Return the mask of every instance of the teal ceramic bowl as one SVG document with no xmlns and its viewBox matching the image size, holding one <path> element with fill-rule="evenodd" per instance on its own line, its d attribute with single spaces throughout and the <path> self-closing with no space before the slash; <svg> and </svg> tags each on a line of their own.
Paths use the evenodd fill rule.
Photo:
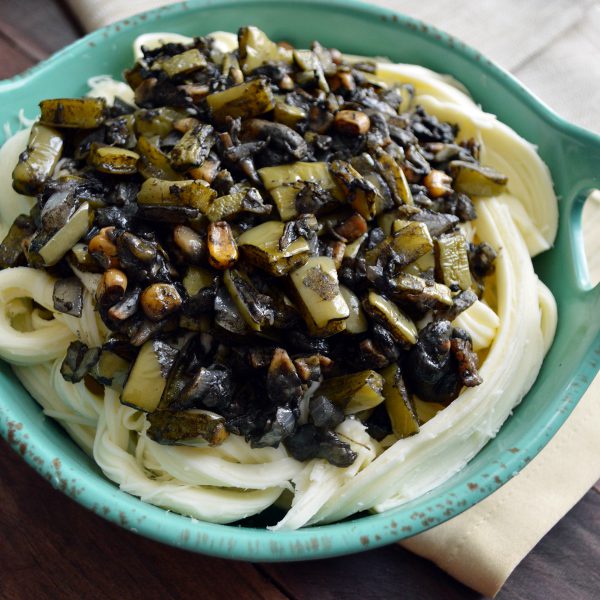
<svg viewBox="0 0 600 600">
<path fill-rule="evenodd" d="M 29 117 L 37 115 L 37 103 L 45 97 L 76 96 L 85 93 L 87 77 L 106 73 L 117 77 L 131 61 L 131 43 L 138 34 L 160 30 L 197 36 L 215 30 L 236 31 L 240 25 L 255 24 L 272 36 L 304 47 L 314 39 L 354 54 L 389 56 L 392 60 L 419 64 L 454 76 L 469 89 L 476 101 L 539 147 L 539 152 L 551 170 L 560 204 L 560 226 L 555 247 L 536 260 L 536 271 L 553 292 L 560 312 L 557 335 L 534 387 L 497 436 L 463 470 L 437 489 L 395 510 L 376 515 L 360 515 L 344 522 L 289 532 L 269 532 L 257 520 L 239 525 L 220 525 L 198 522 L 144 503 L 118 490 L 52 420 L 46 419 L 5 363 L 0 365 L 0 432 L 25 459 L 54 485 L 97 514 L 148 537 L 194 551 L 224 557 L 255 561 L 312 559 L 344 554 L 392 543 L 443 522 L 486 497 L 515 474 L 538 453 L 561 426 L 597 372 L 600 355 L 600 288 L 590 288 L 582 248 L 580 221 L 583 201 L 589 189 L 600 186 L 600 137 L 565 122 L 496 65 L 452 37 L 415 20 L 389 11 L 346 0 L 283 2 L 279 0 L 196 0 L 139 15 L 90 34 L 21 76 L 0 83 L 0 124 L 9 123 L 16 131 L 19 108 Z"/>
</svg>

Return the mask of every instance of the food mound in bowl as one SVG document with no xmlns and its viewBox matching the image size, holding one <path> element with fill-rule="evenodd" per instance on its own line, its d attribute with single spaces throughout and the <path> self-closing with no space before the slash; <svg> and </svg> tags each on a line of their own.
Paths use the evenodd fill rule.
<svg viewBox="0 0 600 600">
<path fill-rule="evenodd" d="M 467 462 L 496 431 L 533 382 L 553 333 L 555 317 L 551 295 L 536 279 L 529 256 L 548 247 L 555 232 L 556 209 L 547 170 L 530 145 L 477 108 L 456 85 L 424 69 L 347 56 L 314 42 L 309 51 L 274 42 L 256 27 L 242 27 L 236 37 L 221 33 L 197 38 L 146 36 L 135 65 L 124 74 L 128 85 L 106 80 L 86 97 L 46 99 L 12 174 L 13 192 L 0 210 L 6 234 L 0 248 L 0 352 L 48 414 L 56 418 L 122 489 L 160 506 L 214 522 L 230 522 L 253 514 L 276 502 L 288 511 L 278 528 L 335 520 L 366 508 L 385 510 L 435 487 Z M 2 151 L 14 159 L 17 135 Z"/>
</svg>

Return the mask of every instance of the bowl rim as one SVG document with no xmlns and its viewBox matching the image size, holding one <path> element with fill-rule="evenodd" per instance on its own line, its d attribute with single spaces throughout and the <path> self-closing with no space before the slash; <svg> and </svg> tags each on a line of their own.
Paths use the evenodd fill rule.
<svg viewBox="0 0 600 600">
<path fill-rule="evenodd" d="M 592 359 L 594 345 L 600 351 L 600 333 L 586 359 L 573 374 L 572 380 L 565 390 L 564 410 L 557 414 L 518 452 L 508 449 L 499 454 L 496 462 L 503 465 L 503 478 L 500 483 L 492 481 L 477 495 L 468 490 L 449 494 L 454 500 L 440 519 L 429 515 L 440 500 L 430 494 L 420 497 L 421 509 L 411 514 L 407 524 L 398 516 L 408 510 L 404 507 L 347 521 L 291 531 L 268 532 L 264 529 L 201 522 L 143 502 L 138 498 L 121 491 L 113 482 L 95 473 L 82 470 L 79 462 L 68 457 L 58 456 L 51 440 L 46 435 L 35 436 L 36 423 L 22 411 L 4 401 L 4 394 L 0 395 L 0 432 L 31 466 L 59 489 L 98 515 L 125 528 L 164 543 L 218 557 L 257 561 L 279 561 L 317 559 L 352 553 L 385 545 L 426 530 L 457 515 L 484 498 L 511 478 L 527 464 L 529 457 L 538 453 L 564 422 L 593 378 L 597 368 Z M 471 62 L 476 61 L 486 73 L 530 106 L 552 127 L 571 136 L 600 147 L 600 136 L 568 122 L 557 114 L 506 71 L 474 49 L 446 33 L 419 20 L 388 9 L 354 0 L 303 0 L 308 11 L 311 6 L 323 6 L 351 11 L 365 18 L 393 22 L 400 29 L 411 29 L 428 38 L 441 48 L 461 55 Z M 143 12 L 94 31 L 67 46 L 39 64 L 10 79 L 0 82 L 0 92 L 24 86 L 60 61 L 62 57 L 90 46 L 100 45 L 117 32 L 134 28 L 142 21 L 160 19 L 163 15 L 206 10 L 221 6 L 280 5 L 280 0 L 191 0 Z"/>
</svg>

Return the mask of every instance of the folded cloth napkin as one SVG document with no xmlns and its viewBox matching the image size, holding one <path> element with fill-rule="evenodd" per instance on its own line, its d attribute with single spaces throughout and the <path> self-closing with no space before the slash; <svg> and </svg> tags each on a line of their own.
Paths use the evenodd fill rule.
<svg viewBox="0 0 600 600">
<path fill-rule="evenodd" d="M 494 596 L 515 568 L 537 543 L 600 478 L 600 436 L 597 431 L 600 420 L 600 378 L 598 376 L 559 432 L 538 455 L 515 477 L 490 496 L 460 515 L 426 532 L 403 541 L 402 546 L 433 561 L 458 580 L 487 596 Z M 87 31 L 143 11 L 174 2 L 167 0 L 104 0 L 100 3 L 95 0 L 67 0 Z M 589 231 L 600 230 L 600 203 L 597 197 L 590 205 Z M 598 280 L 600 251 L 588 252 L 596 263 L 588 266 Z M 379 0 L 375 3 L 392 8 L 402 8 L 393 0 Z M 591 234 L 586 240 L 592 240 Z"/>
</svg>

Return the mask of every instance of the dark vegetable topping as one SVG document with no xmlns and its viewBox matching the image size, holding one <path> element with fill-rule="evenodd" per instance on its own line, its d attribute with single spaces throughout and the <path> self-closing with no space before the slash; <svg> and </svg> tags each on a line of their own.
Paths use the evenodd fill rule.
<svg viewBox="0 0 600 600">
<path fill-rule="evenodd" d="M 71 277 L 64 279 L 58 279 L 55 283 L 53 291 L 53 301 L 54 309 L 59 312 L 71 315 L 77 317 L 81 317 L 83 305 L 83 286 L 80 280 L 76 277 Z"/>
<path fill-rule="evenodd" d="M 79 341 L 75 341 L 70 344 L 66 355 L 61 367 L 61 374 L 65 380 L 74 383 L 81 381 L 84 377 L 97 362 L 99 358 L 101 350 L 100 348 L 90 348 Z"/>
<path fill-rule="evenodd" d="M 150 49 L 124 76 L 134 91 L 136 107 L 116 98 L 111 108 L 100 98 L 43 100 L 42 115 L 12 176 L 16 191 L 37 195 L 31 214 L 18 216 L 0 246 L 0 268 L 20 266 L 49 267 L 55 279 L 54 310 L 80 317 L 85 293 L 77 275 L 82 271 L 100 275 L 95 305 L 111 334 L 104 348 L 89 348 L 80 342 L 71 343 L 60 372 L 71 383 L 90 377 L 102 385 L 124 385 L 123 401 L 148 412 L 149 436 L 158 443 L 221 443 L 228 432 L 243 435 L 255 447 L 284 445 L 299 461 L 320 457 L 339 467 L 351 465 L 357 454 L 334 431 L 349 414 L 364 421 L 371 436 L 382 440 L 410 412 L 411 434 L 419 431 L 411 396 L 446 405 L 458 396 L 462 387 L 481 384 L 470 338 L 450 323 L 482 294 L 485 277 L 493 272 L 496 253 L 487 243 L 467 244 L 457 225 L 477 217 L 471 195 L 486 196 L 502 190 L 507 177 L 479 163 L 480 149 L 474 140 L 458 140 L 458 126 L 443 122 L 414 104 L 413 86 L 377 83 L 375 62 L 347 63 L 340 52 L 314 43 L 310 51 L 275 44 L 256 28 L 246 26 L 239 31 L 239 51 L 222 55 L 207 38 Z M 395 414 L 388 413 L 382 392 L 384 377 L 395 368 L 397 377 L 391 384 L 400 403 Z M 61 174 L 52 175 L 60 158 Z"/>
</svg>

